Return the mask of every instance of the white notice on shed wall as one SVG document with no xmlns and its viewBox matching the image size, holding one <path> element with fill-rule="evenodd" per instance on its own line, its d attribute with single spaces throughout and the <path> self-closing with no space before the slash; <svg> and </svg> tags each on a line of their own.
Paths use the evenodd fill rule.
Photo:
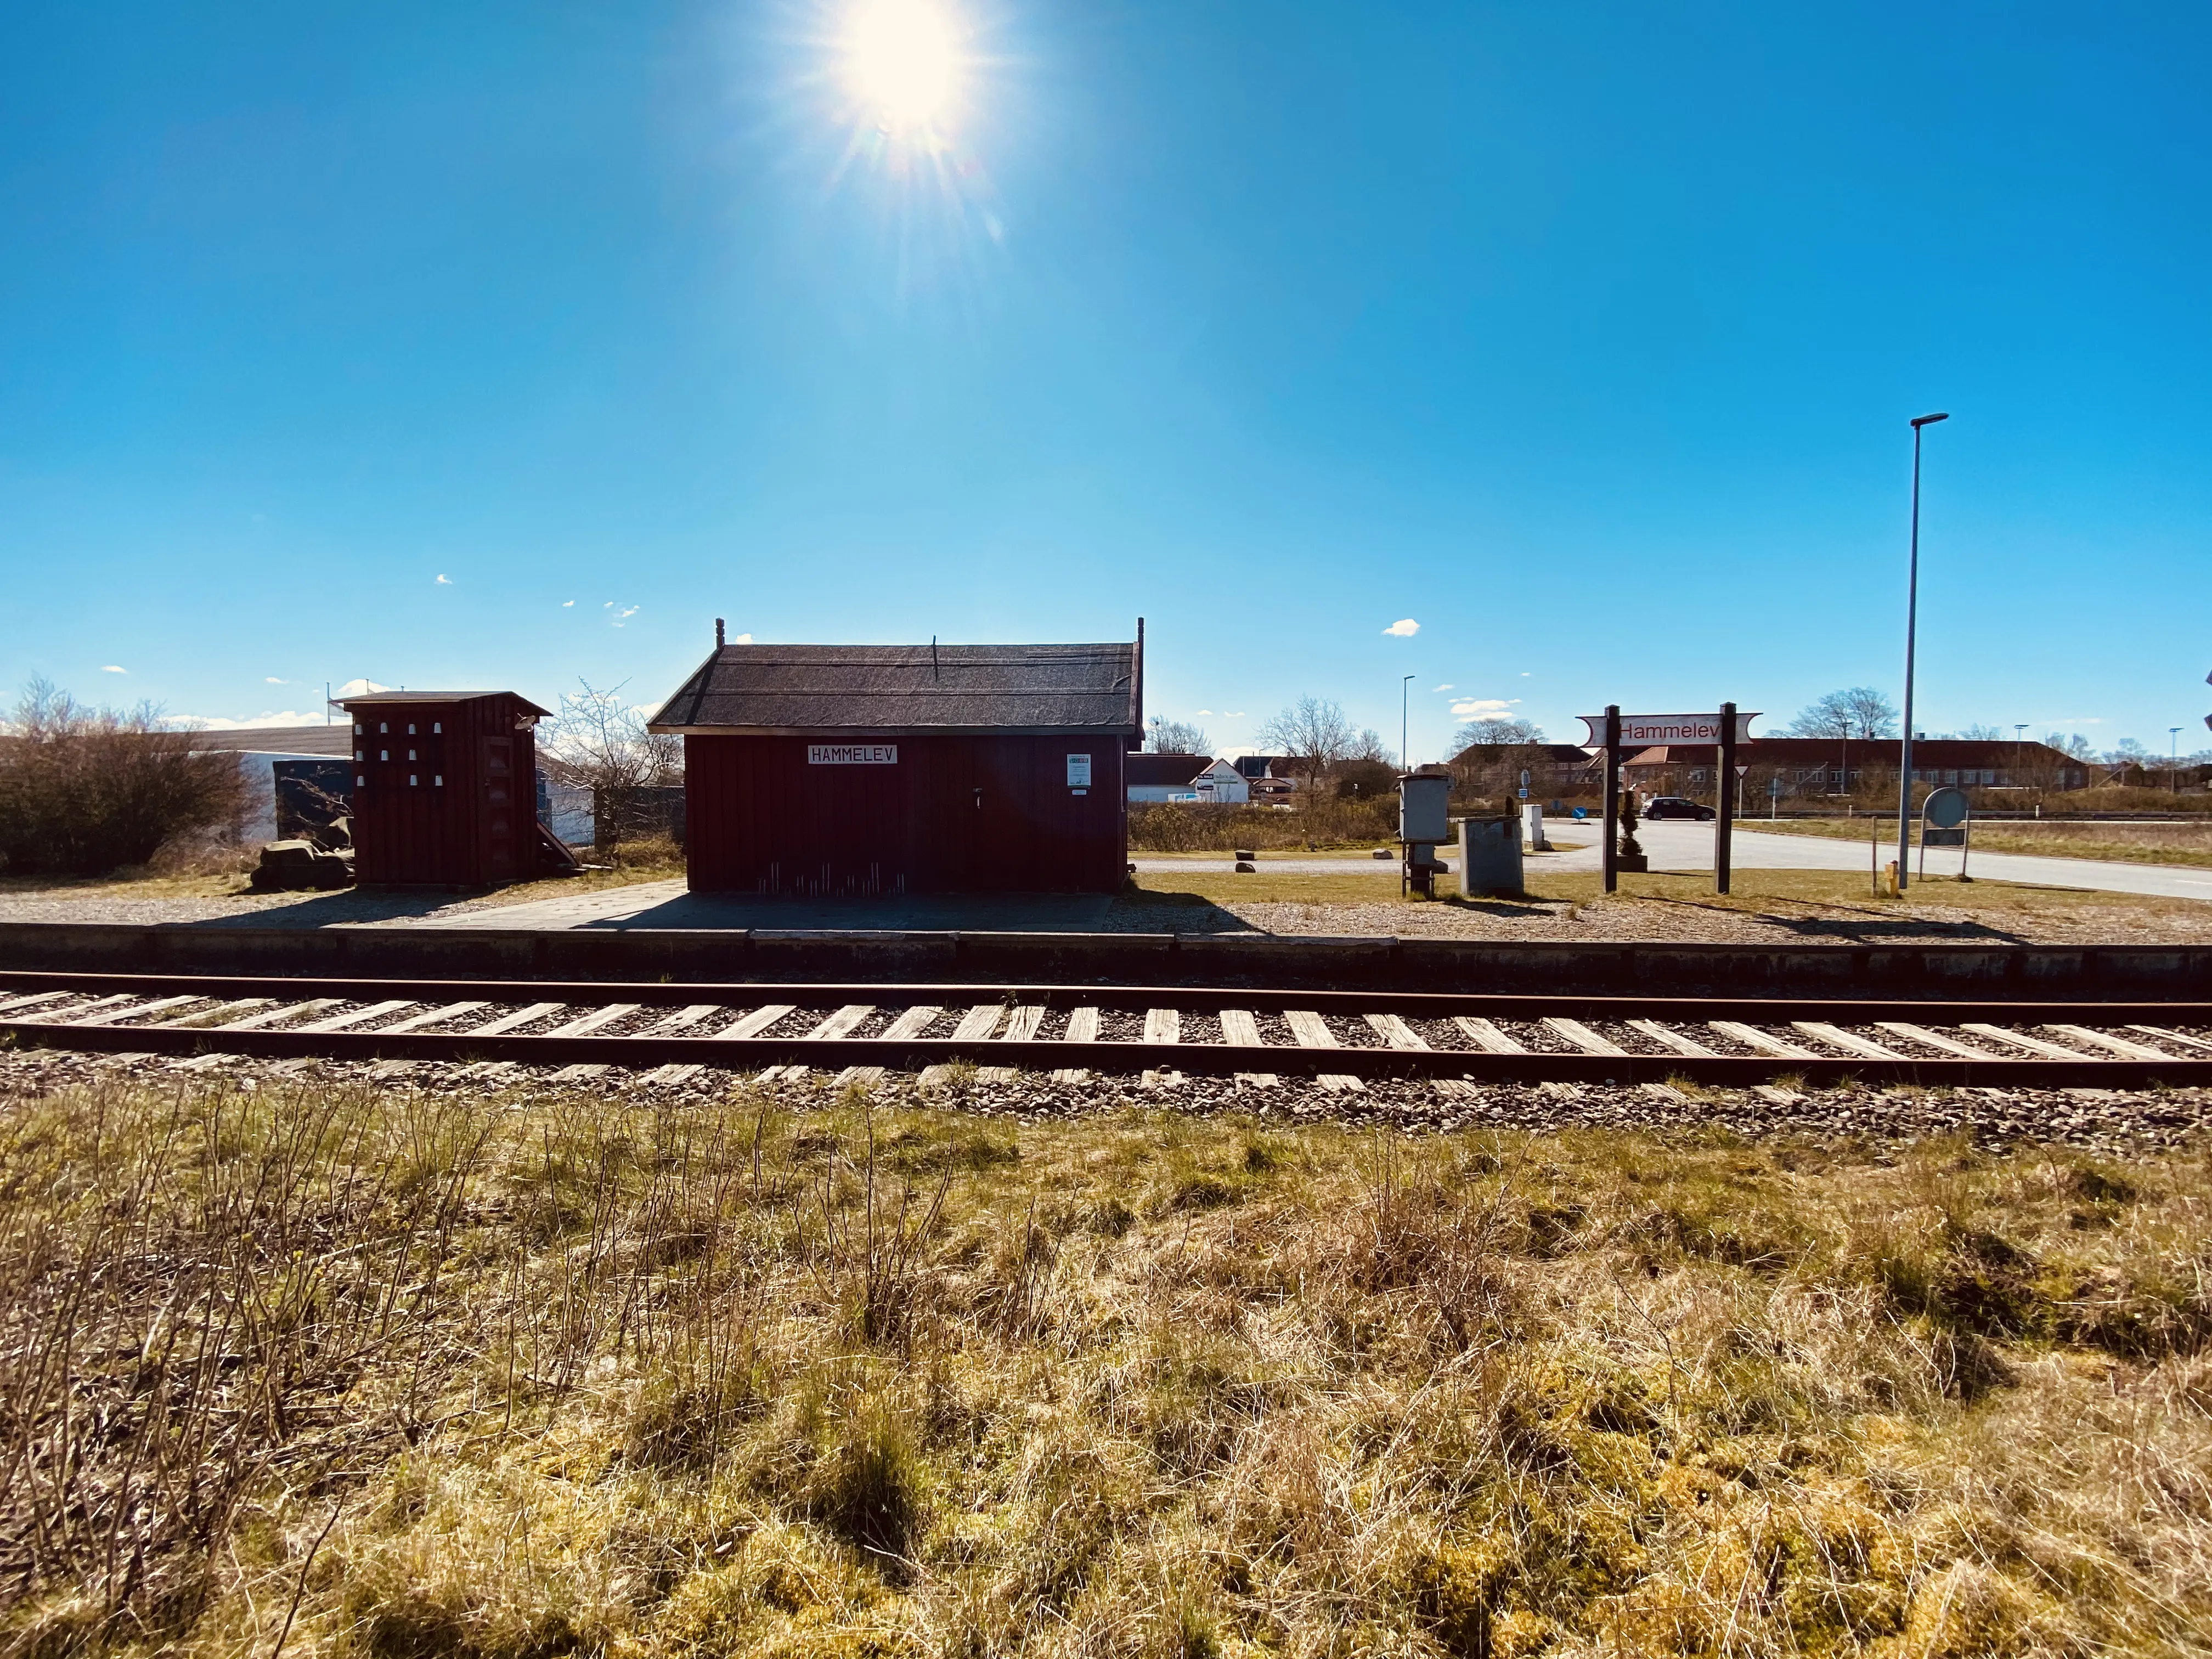
<svg viewBox="0 0 2212 1659">
<path fill-rule="evenodd" d="M 896 744 L 809 744 L 808 763 L 811 765 L 896 764 L 897 761 Z"/>
<path fill-rule="evenodd" d="M 1091 783 L 1091 756 L 1087 753 L 1078 754 L 1071 753 L 1066 756 L 1066 787 L 1087 788 Z"/>
</svg>

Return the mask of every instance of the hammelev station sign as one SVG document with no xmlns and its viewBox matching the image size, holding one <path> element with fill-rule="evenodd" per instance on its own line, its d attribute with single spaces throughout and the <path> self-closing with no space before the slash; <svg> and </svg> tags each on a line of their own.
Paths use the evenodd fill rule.
<svg viewBox="0 0 2212 1659">
<path fill-rule="evenodd" d="M 1719 744 L 1723 739 L 1722 717 L 1717 713 L 1670 714 L 1620 714 L 1617 741 L 1620 745 L 1642 747 L 1670 744 Z M 1588 730 L 1587 744 L 1592 747 L 1607 743 L 1607 714 L 1578 715 Z M 1759 716 L 1757 712 L 1735 713 L 1733 742 L 1749 741 L 1749 724 Z"/>
</svg>

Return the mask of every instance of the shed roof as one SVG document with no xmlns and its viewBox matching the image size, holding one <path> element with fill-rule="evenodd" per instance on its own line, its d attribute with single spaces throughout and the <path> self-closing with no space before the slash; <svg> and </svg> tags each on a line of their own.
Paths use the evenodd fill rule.
<svg viewBox="0 0 2212 1659">
<path fill-rule="evenodd" d="M 1060 733 L 1134 736 L 1139 728 L 1136 647 L 1130 642 L 1097 644 L 951 646 L 728 645 L 713 653 L 647 723 L 654 732 L 707 735 Z"/>
<path fill-rule="evenodd" d="M 349 709 L 363 706 L 395 705 L 452 704 L 498 697 L 511 698 L 526 710 L 541 716 L 549 716 L 551 713 L 514 692 L 497 690 L 429 690 L 422 691 L 385 691 L 337 699 L 340 705 Z"/>
<path fill-rule="evenodd" d="M 350 757 L 354 743 L 350 723 L 272 727 L 245 727 L 193 730 L 189 733 L 193 750 L 203 752 L 276 753 L 330 757 Z"/>
</svg>

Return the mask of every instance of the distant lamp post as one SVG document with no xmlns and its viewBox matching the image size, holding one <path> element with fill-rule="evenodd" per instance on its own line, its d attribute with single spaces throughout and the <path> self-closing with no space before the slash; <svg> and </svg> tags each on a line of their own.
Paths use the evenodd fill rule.
<svg viewBox="0 0 2212 1659">
<path fill-rule="evenodd" d="M 2178 794 L 2178 733 L 2184 727 L 2176 726 L 2169 728 L 2170 744 L 2170 793 Z"/>
<path fill-rule="evenodd" d="M 1409 685 L 1415 675 L 1406 675 L 1401 682 L 1401 771 L 1410 771 L 1408 745 L 1409 716 Z"/>
<path fill-rule="evenodd" d="M 1948 419 L 1948 412 L 1936 412 L 1913 418 L 1914 449 L 1909 572 L 1907 632 L 1900 761 L 1898 890 L 1904 892 L 1908 884 L 1910 821 L 1911 806 L 1914 675 L 1917 624 L 1917 587 L 1918 526 L 1921 486 L 1922 435 L 1924 427 Z"/>
</svg>

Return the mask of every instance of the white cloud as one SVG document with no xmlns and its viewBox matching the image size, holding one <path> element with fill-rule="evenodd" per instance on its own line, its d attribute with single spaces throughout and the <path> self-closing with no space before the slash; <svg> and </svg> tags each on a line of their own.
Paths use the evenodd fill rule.
<svg viewBox="0 0 2212 1659">
<path fill-rule="evenodd" d="M 727 642 L 733 644 L 754 644 L 754 637 L 749 632 L 730 636 Z"/>
<path fill-rule="evenodd" d="M 114 674 L 127 674 L 129 671 L 122 666 L 114 665 L 108 665 L 102 667 L 100 672 Z"/>
<path fill-rule="evenodd" d="M 1394 623 L 1382 631 L 1385 635 L 1398 637 L 1411 637 L 1419 633 L 1420 625 L 1415 619 L 1405 618 Z"/>
<path fill-rule="evenodd" d="M 1519 676 L 1522 678 L 1527 678 L 1531 677 L 1529 671 L 1522 671 Z"/>
<path fill-rule="evenodd" d="M 275 685 L 286 684 L 291 683 L 278 677 L 264 677 L 264 684 Z"/>
<path fill-rule="evenodd" d="M 1463 719 L 1474 719 L 1503 714 L 1519 703 L 1520 700 L 1474 699 L 1455 699 L 1451 705 L 1450 712 L 1455 716 Z"/>
<path fill-rule="evenodd" d="M 605 606 L 613 613 L 610 618 L 611 625 L 618 628 L 623 626 L 626 619 L 637 613 L 641 607 L 635 605 L 618 608 L 611 601 Z"/>
<path fill-rule="evenodd" d="M 1455 688 L 1452 683 L 1443 683 L 1431 689 L 1434 693 L 1441 693 L 1451 690 Z"/>
<path fill-rule="evenodd" d="M 2102 717 L 2059 717 L 2031 723 L 2052 727 L 2089 726 L 2105 723 Z"/>
<path fill-rule="evenodd" d="M 386 691 L 392 688 L 365 678 L 356 678 L 346 682 L 337 689 L 333 695 L 333 701 Z"/>
<path fill-rule="evenodd" d="M 575 602 L 573 599 L 569 600 L 562 602 L 562 608 L 571 608 L 574 605 Z"/>
<path fill-rule="evenodd" d="M 1246 718 L 1246 711 L 1224 711 L 1219 717 L 1224 719 L 1240 719 Z"/>
<path fill-rule="evenodd" d="M 434 585 L 453 585 L 450 578 L 443 574 L 438 574 L 434 579 Z"/>
<path fill-rule="evenodd" d="M 247 719 L 187 715 L 165 716 L 163 724 L 181 730 L 228 731 L 268 727 L 319 726 L 326 723 L 324 712 L 268 711 Z"/>
</svg>

